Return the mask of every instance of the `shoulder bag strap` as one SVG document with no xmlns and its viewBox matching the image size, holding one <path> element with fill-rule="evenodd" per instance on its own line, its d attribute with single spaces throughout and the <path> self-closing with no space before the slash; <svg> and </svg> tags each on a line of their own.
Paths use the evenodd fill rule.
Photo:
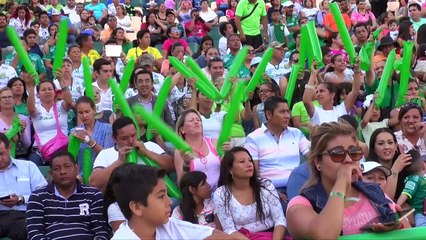
<svg viewBox="0 0 426 240">
<path fill-rule="evenodd" d="M 242 21 L 251 16 L 256 9 L 259 3 L 256 3 L 254 6 L 254 7 L 249 14 L 243 17 L 242 17 L 240 21 Z"/>
</svg>

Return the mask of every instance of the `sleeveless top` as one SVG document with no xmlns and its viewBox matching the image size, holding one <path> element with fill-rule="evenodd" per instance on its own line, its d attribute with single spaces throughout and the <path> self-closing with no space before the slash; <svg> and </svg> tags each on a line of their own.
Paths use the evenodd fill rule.
<svg viewBox="0 0 426 240">
<path fill-rule="evenodd" d="M 214 191 L 217 187 L 219 177 L 220 173 L 220 165 L 221 163 L 220 158 L 214 147 L 212 143 L 211 138 L 204 137 L 203 139 L 206 144 L 207 144 L 209 151 L 208 155 L 202 158 L 198 158 L 194 157 L 193 161 L 191 161 L 190 167 L 190 171 L 199 171 L 204 172 L 207 176 L 207 181 L 211 187 L 212 191 Z"/>
</svg>

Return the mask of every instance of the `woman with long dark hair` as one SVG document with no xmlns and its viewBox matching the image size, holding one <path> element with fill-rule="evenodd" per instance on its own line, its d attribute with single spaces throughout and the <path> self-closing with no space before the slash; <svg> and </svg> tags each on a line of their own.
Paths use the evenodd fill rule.
<svg viewBox="0 0 426 240">
<path fill-rule="evenodd" d="M 30 28 L 31 20 L 31 15 L 29 9 L 25 6 L 21 5 L 16 8 L 14 13 L 11 17 L 10 22 L 9 20 L 9 25 L 16 29 L 16 30 L 21 38 L 22 37 L 23 33 L 26 29 Z"/>
<path fill-rule="evenodd" d="M 215 222 L 213 210 L 213 204 L 210 198 L 211 196 L 211 192 L 210 185 L 206 182 L 207 178 L 206 174 L 200 171 L 194 171 L 186 174 L 182 177 L 180 184 L 180 188 L 182 193 L 182 197 L 178 206 L 174 209 L 172 213 L 172 217 L 182 220 L 197 224 L 209 226 L 215 228 Z"/>
<path fill-rule="evenodd" d="M 115 40 L 117 43 L 117 45 L 121 45 L 125 54 L 132 48 L 132 43 L 126 37 L 124 28 L 118 27 L 116 28 L 115 28 L 111 34 L 109 41 L 110 40 Z"/>
<path fill-rule="evenodd" d="M 28 95 L 25 82 L 20 78 L 19 77 L 15 77 L 15 78 L 10 79 L 7 85 L 7 87 L 11 89 L 15 99 L 15 104 L 14 109 L 17 114 L 21 114 L 26 116 L 30 116 L 29 115 L 26 104 L 28 96 Z"/>
<path fill-rule="evenodd" d="M 403 47 L 403 42 L 406 41 L 414 41 L 415 32 L 414 29 L 413 23 L 409 20 L 405 20 L 399 23 L 398 36 L 397 41 L 401 48 Z"/>
<path fill-rule="evenodd" d="M 236 237 L 246 237 L 247 232 L 256 233 L 262 232 L 262 239 L 283 239 L 286 229 L 286 222 L 277 191 L 271 182 L 263 179 L 259 179 L 255 169 L 253 160 L 249 152 L 244 147 L 234 147 L 224 155 L 221 165 L 219 182 L 218 187 L 213 197 L 215 210 L 224 232 Z"/>
</svg>

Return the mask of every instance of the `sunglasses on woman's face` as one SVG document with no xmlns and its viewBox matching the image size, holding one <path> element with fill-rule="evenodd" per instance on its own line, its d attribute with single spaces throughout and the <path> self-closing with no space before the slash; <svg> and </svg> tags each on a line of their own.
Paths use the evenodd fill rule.
<svg viewBox="0 0 426 240">
<path fill-rule="evenodd" d="M 328 154 L 332 161 L 337 162 L 343 162 L 345 159 L 347 154 L 353 161 L 358 161 L 363 157 L 363 153 L 361 148 L 357 146 L 353 146 L 346 150 L 345 148 L 341 146 L 337 146 L 327 150 L 323 153 L 320 155 Z"/>
</svg>

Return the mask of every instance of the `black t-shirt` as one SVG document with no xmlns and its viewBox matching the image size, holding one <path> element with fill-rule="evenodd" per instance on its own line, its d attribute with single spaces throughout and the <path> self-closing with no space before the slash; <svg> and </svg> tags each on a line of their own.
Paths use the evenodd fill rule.
<svg viewBox="0 0 426 240">
<path fill-rule="evenodd" d="M 8 37 L 7 36 L 5 31 L 0 31 L 0 48 L 3 48 L 11 46 L 11 44 Z"/>
<path fill-rule="evenodd" d="M 305 90 L 305 86 L 308 82 L 310 77 L 310 72 L 305 70 L 305 73 L 302 79 L 297 79 L 296 85 L 294 89 L 293 98 L 291 103 L 290 104 L 290 108 L 292 108 L 294 104 L 303 100 L 303 95 Z M 287 81 L 289 81 L 290 75 L 290 73 L 286 73 L 288 74 L 284 75 L 287 79 Z"/>
</svg>

